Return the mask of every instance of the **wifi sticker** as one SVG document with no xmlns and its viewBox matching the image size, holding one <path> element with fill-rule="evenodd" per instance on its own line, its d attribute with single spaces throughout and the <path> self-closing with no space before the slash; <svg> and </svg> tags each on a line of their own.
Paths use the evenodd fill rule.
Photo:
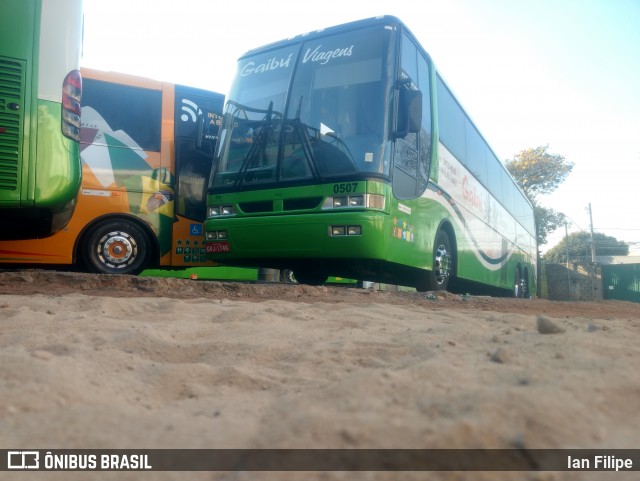
<svg viewBox="0 0 640 481">
<path fill-rule="evenodd" d="M 184 122 L 196 122 L 198 115 L 203 114 L 196 103 L 190 100 L 186 99 L 182 99 L 182 103 L 181 110 L 183 112 L 180 119 Z"/>
</svg>

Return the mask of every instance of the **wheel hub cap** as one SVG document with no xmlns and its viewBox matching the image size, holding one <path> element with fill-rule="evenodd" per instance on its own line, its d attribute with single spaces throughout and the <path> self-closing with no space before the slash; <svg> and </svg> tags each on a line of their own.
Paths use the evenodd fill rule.
<svg viewBox="0 0 640 481">
<path fill-rule="evenodd" d="M 134 252 L 134 245 L 130 238 L 120 235 L 110 235 L 103 245 L 102 251 L 107 262 L 115 264 L 122 264 L 127 262 L 132 256 Z"/>
<path fill-rule="evenodd" d="M 436 280 L 438 284 L 442 284 L 446 281 L 449 276 L 450 272 L 450 255 L 446 249 L 445 245 L 440 245 L 437 249 L 435 255 L 435 268 Z"/>
</svg>

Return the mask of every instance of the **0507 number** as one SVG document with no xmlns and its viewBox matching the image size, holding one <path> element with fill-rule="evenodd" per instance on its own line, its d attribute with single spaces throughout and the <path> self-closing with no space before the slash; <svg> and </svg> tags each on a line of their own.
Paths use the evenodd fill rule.
<svg viewBox="0 0 640 481">
<path fill-rule="evenodd" d="M 346 183 L 334 184 L 333 188 L 333 192 L 337 194 L 351 193 L 356 191 L 358 185 L 357 181 L 352 183 Z"/>
</svg>

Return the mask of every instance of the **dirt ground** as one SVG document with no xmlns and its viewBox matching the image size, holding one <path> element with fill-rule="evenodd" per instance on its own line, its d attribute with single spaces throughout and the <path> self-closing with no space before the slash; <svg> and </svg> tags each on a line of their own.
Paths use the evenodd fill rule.
<svg viewBox="0 0 640 481">
<path fill-rule="evenodd" d="M 551 301 L 543 299 L 515 299 L 503 297 L 465 296 L 444 292 L 431 295 L 423 293 L 368 290 L 337 286 L 325 286 L 317 287 L 293 284 L 231 282 L 110 275 L 101 275 L 43 270 L 0 271 L 0 294 L 16 294 L 20 295 L 43 294 L 59 296 L 76 293 L 94 296 L 123 297 L 163 297 L 179 299 L 226 299 L 258 302 L 268 300 L 313 303 L 379 303 L 397 305 L 409 304 L 431 308 L 456 309 L 468 309 L 509 313 L 544 315 L 557 318 L 580 316 L 590 319 L 636 319 L 640 317 L 640 304 L 618 301 L 585 302 L 579 301 Z"/>
<path fill-rule="evenodd" d="M 513 299 L 438 293 L 393 292 L 341 287 L 314 287 L 292 284 L 243 283 L 71 273 L 32 269 L 0 272 L 0 449 L 347 449 L 547 449 L 637 449 L 640 445 L 640 305 L 628 302 L 562 302 L 539 299 Z M 41 472 L 28 477 L 42 481 L 541 481 L 637 481 L 639 472 L 519 471 L 425 471 L 403 472 L 384 471 L 254 472 L 238 470 L 205 472 Z M 0 472 L 0 480 L 28 479 L 21 474 Z"/>
</svg>

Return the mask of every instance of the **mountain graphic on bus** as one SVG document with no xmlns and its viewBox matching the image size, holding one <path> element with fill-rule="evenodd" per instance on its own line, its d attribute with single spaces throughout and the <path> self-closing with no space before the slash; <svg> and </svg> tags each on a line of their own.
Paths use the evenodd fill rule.
<svg viewBox="0 0 640 481">
<path fill-rule="evenodd" d="M 81 159 L 90 169 L 104 189 L 115 183 L 119 187 L 125 187 L 125 181 L 133 175 L 139 175 L 147 171 L 152 170 L 145 160 L 148 156 L 141 147 L 123 130 L 114 131 L 99 113 L 91 107 L 85 105 L 82 109 L 81 148 Z"/>
</svg>

